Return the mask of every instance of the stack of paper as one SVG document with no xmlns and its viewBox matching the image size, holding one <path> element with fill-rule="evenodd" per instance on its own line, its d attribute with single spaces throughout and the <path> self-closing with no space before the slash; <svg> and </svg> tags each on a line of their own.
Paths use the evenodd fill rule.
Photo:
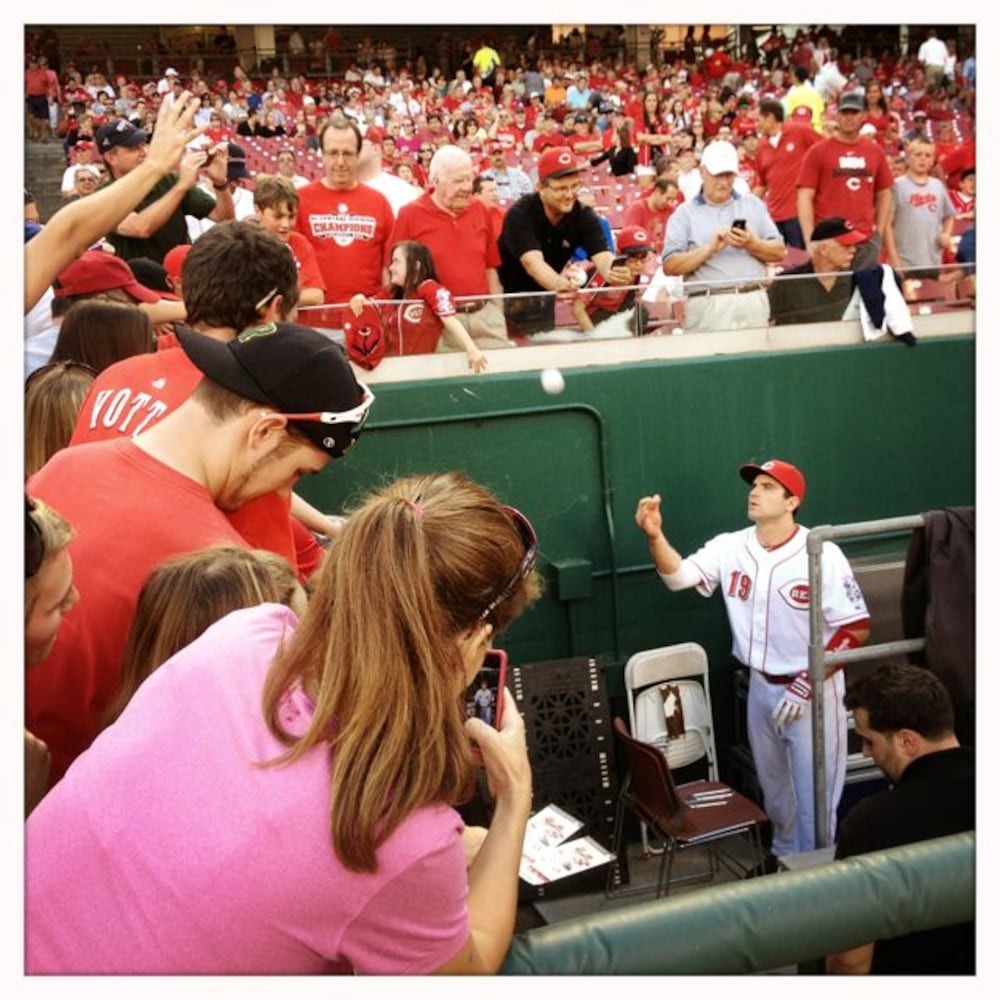
<svg viewBox="0 0 1000 1000">
<path fill-rule="evenodd" d="M 568 840 L 584 823 L 553 804 L 549 804 L 530 818 L 527 826 L 519 874 L 522 879 L 532 885 L 544 884 L 608 863 L 614 859 L 614 855 L 589 836 Z"/>
</svg>

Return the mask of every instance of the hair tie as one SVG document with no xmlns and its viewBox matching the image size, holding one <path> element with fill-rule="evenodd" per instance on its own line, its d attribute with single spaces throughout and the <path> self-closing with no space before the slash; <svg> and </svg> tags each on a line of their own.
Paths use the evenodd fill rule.
<svg viewBox="0 0 1000 1000">
<path fill-rule="evenodd" d="M 425 512 L 423 507 L 415 501 L 411 500 L 406 501 L 412 510 L 417 520 L 422 520 Z"/>
</svg>

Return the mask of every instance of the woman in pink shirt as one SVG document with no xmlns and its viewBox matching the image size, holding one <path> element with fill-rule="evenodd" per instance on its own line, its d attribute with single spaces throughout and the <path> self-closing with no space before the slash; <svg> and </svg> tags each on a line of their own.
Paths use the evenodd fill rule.
<svg viewBox="0 0 1000 1000">
<path fill-rule="evenodd" d="M 465 715 L 465 688 L 477 676 L 492 641 L 537 595 L 537 536 L 525 517 L 458 473 L 400 479 L 372 496 L 352 514 L 328 554 L 301 624 L 291 608 L 272 603 L 232 612 L 144 680 L 118 720 L 102 733 L 33 812 L 26 826 L 26 969 L 29 974 L 116 974 L 493 973 L 501 966 L 514 931 L 522 842 L 531 804 L 531 779 L 522 720 L 508 691 L 499 731 Z M 474 788 L 477 757 L 484 765 L 495 805 L 489 831 L 467 831 L 455 809 Z"/>
</svg>

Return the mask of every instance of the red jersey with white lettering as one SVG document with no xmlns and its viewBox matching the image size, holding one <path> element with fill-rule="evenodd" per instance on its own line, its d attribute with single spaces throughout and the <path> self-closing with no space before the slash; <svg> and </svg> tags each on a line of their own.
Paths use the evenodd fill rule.
<svg viewBox="0 0 1000 1000">
<path fill-rule="evenodd" d="M 152 426 L 187 400 L 203 376 L 180 346 L 151 353 L 132 356 L 110 366 L 97 376 L 80 410 L 70 442 L 71 446 L 125 437 L 132 438 Z M 239 509 L 225 515 L 231 524 L 250 545 L 278 553 L 299 569 L 300 576 L 305 577 L 317 566 L 322 551 L 316 542 L 298 534 L 289 516 L 290 498 L 273 493 L 252 500 Z"/>
<path fill-rule="evenodd" d="M 868 238 L 873 234 L 875 226 L 875 194 L 892 186 L 893 178 L 884 153 L 871 141 L 864 138 L 849 144 L 832 137 L 821 141 L 809 149 L 804 159 L 797 184 L 798 188 L 809 188 L 815 190 L 814 217 L 817 221 L 832 217 L 843 217 Z"/>
<path fill-rule="evenodd" d="M 426 278 L 412 294 L 422 302 L 403 305 L 386 305 L 381 308 L 383 324 L 388 336 L 388 354 L 394 356 L 431 353 L 435 351 L 443 329 L 442 319 L 455 315 L 456 311 L 449 290 L 438 282 Z"/>
<path fill-rule="evenodd" d="M 314 250 L 326 287 L 326 301 L 333 303 L 347 303 L 357 292 L 374 297 L 381 285 L 383 261 L 386 253 L 386 244 L 394 222 L 394 216 L 389 202 L 383 194 L 361 183 L 348 190 L 328 189 L 322 181 L 317 181 L 298 189 L 299 203 L 295 229 L 308 239 Z"/>
</svg>

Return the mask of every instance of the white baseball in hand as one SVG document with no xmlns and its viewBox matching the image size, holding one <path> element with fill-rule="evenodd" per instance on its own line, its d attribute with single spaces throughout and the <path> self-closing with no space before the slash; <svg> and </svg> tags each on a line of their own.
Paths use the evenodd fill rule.
<svg viewBox="0 0 1000 1000">
<path fill-rule="evenodd" d="M 561 372 L 555 368 L 548 368 L 543 370 L 540 375 L 541 382 L 543 389 L 547 394 L 554 395 L 562 393 L 565 387 L 565 381 Z"/>
</svg>

